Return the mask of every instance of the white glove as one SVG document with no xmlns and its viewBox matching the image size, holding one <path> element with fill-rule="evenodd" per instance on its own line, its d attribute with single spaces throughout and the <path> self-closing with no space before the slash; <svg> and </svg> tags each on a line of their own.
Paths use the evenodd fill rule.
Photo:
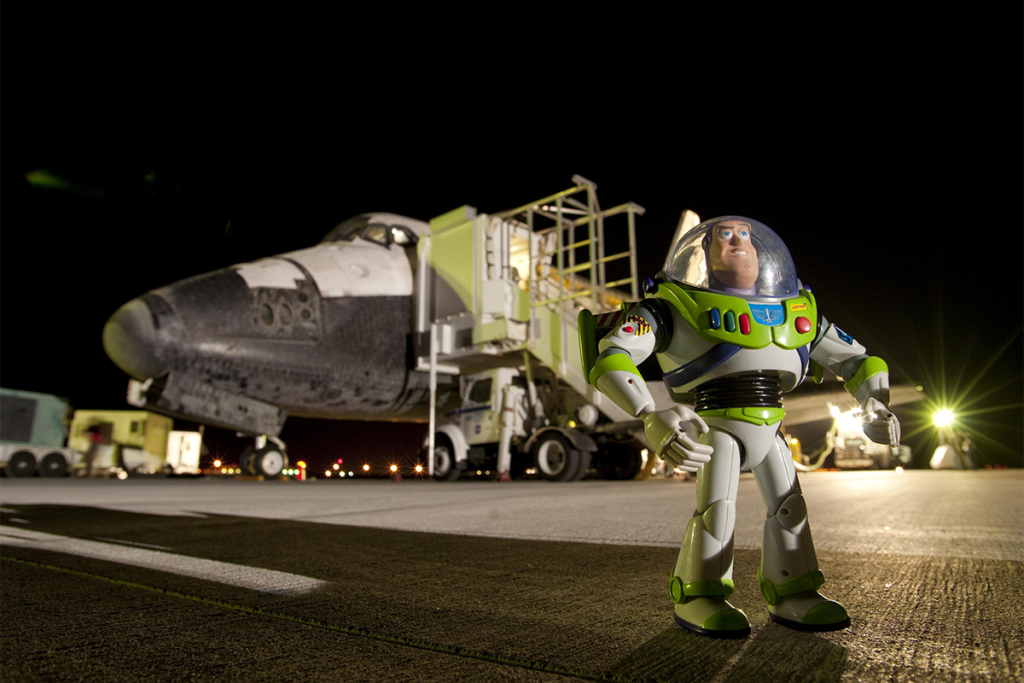
<svg viewBox="0 0 1024 683">
<path fill-rule="evenodd" d="M 899 446 L 901 434 L 900 422 L 882 402 L 874 398 L 868 398 L 863 405 L 863 432 L 872 441 L 879 444 L 888 444 L 894 448 Z"/>
<path fill-rule="evenodd" d="M 687 406 L 678 405 L 671 409 L 649 413 L 643 418 L 647 438 L 655 449 L 657 455 L 675 467 L 687 472 L 696 472 L 700 466 L 710 461 L 713 450 L 712 446 L 698 443 L 697 427 L 703 433 L 707 433 L 709 429 L 705 421 Z"/>
</svg>

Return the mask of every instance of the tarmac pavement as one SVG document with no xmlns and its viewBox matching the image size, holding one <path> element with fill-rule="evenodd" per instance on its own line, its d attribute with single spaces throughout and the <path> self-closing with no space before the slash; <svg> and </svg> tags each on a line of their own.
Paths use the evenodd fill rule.
<svg viewBox="0 0 1024 683">
<path fill-rule="evenodd" d="M 675 628 L 666 583 L 696 497 L 692 481 L 582 482 L 578 484 L 386 481 L 252 482 L 216 480 L 4 480 L 0 486 L 0 673 L 5 681 L 58 680 L 547 680 L 1022 680 L 1024 656 L 1024 471 L 815 473 L 801 477 L 827 594 L 846 604 L 854 624 L 847 630 L 820 634 L 795 632 L 770 622 L 755 581 L 764 511 L 751 478 L 740 481 L 734 603 L 748 614 L 754 632 L 744 641 L 717 641 Z"/>
</svg>

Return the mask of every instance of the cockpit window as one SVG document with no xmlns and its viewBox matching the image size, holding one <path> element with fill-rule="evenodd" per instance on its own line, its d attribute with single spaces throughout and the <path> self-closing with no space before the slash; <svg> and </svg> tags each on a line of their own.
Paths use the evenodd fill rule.
<svg viewBox="0 0 1024 683">
<path fill-rule="evenodd" d="M 351 241 L 358 237 L 385 246 L 396 244 L 403 247 L 414 245 L 418 242 L 418 236 L 410 229 L 401 225 L 386 225 L 382 223 L 370 223 L 371 217 L 366 215 L 360 215 L 346 220 L 333 229 L 320 243 L 326 243 L 342 241 Z"/>
<path fill-rule="evenodd" d="M 405 247 L 413 245 L 418 242 L 417 236 L 410 230 L 404 226 L 394 225 L 391 228 L 392 238 L 395 244 Z"/>
<path fill-rule="evenodd" d="M 370 220 L 368 216 L 359 215 L 345 220 L 332 230 L 322 241 L 322 243 L 341 241 L 351 241 L 361 233 L 368 225 Z"/>
<path fill-rule="evenodd" d="M 389 244 L 390 231 L 388 226 L 381 224 L 370 224 L 362 233 L 360 236 L 365 239 L 385 246 Z"/>
</svg>

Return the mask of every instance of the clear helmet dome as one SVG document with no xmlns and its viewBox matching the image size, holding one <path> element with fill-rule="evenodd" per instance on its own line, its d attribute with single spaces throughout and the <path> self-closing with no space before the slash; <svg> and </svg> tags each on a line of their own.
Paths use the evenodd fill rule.
<svg viewBox="0 0 1024 683">
<path fill-rule="evenodd" d="M 795 295 L 800 291 L 794 263 L 786 246 L 776 233 L 759 221 L 740 216 L 722 216 L 705 221 L 680 237 L 672 249 L 666 275 L 675 281 L 714 292 L 743 297 L 783 298 Z"/>
</svg>

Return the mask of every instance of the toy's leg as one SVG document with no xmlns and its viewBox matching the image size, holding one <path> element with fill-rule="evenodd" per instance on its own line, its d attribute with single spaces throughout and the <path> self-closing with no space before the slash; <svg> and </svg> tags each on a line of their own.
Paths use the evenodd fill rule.
<svg viewBox="0 0 1024 683">
<path fill-rule="evenodd" d="M 682 547 L 671 579 L 670 590 L 675 606 L 675 620 L 681 626 L 705 635 L 729 638 L 744 637 L 750 633 L 749 623 L 743 613 L 725 600 L 733 591 L 733 533 L 735 521 L 735 505 L 740 467 L 740 446 L 731 435 L 712 427 L 708 434 L 701 437 L 700 441 L 713 447 L 714 451 L 710 462 L 702 466 L 697 474 L 697 510 L 688 523 Z"/>
<path fill-rule="evenodd" d="M 779 436 L 763 461 L 752 470 L 767 510 L 767 517 L 764 527 L 762 558 L 758 579 L 763 596 L 769 604 L 770 619 L 791 628 L 814 631 L 844 628 L 850 624 L 848 615 L 841 605 L 822 596 L 817 591 L 824 581 L 818 566 L 807 518 L 807 512 L 789 449 L 783 438 Z"/>
</svg>

